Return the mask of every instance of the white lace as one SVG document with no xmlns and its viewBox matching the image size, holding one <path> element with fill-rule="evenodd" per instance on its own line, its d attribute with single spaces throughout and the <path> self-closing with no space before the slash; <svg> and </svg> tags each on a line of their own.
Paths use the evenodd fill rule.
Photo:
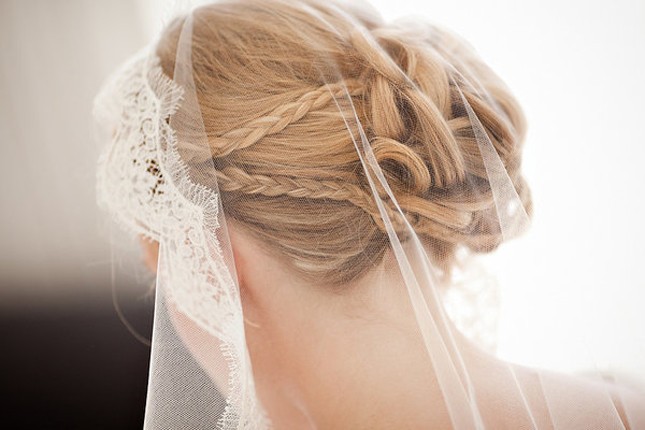
<svg viewBox="0 0 645 430">
<path fill-rule="evenodd" d="M 225 394 L 227 404 L 217 426 L 222 429 L 264 429 L 269 425 L 257 399 L 245 343 L 242 310 L 238 290 L 225 264 L 216 234 L 218 227 L 218 195 L 213 190 L 191 181 L 177 150 L 175 136 L 168 120 L 181 104 L 183 90 L 163 73 L 157 56 L 146 49 L 125 64 L 104 87 L 95 100 L 94 113 L 101 123 L 111 125 L 112 143 L 101 154 L 98 165 L 97 180 L 98 202 L 127 230 L 160 242 L 168 254 L 169 266 L 165 268 L 163 275 L 166 282 L 165 296 L 183 313 L 203 329 L 220 340 L 229 368 L 229 390 Z"/>
</svg>

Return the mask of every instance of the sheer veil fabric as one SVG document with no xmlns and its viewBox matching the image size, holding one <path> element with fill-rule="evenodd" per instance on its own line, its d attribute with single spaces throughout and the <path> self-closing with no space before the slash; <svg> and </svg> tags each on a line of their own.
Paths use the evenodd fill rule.
<svg viewBox="0 0 645 430">
<path fill-rule="evenodd" d="M 509 90 L 464 41 L 445 30 L 420 21 L 386 23 L 366 3 L 310 0 L 227 0 L 179 12 L 157 39 L 124 64 L 105 84 L 95 102 L 95 115 L 107 141 L 98 166 L 99 201 L 124 229 L 159 243 L 154 324 L 145 429 L 445 428 L 460 429 L 645 429 L 643 394 L 599 378 L 563 375 L 507 363 L 497 358 L 480 326 L 494 311 L 479 301 L 486 293 L 447 312 L 447 298 L 468 288 L 454 281 L 462 256 L 491 250 L 522 233 L 529 226 L 532 200 L 520 172 L 525 121 Z M 274 312 L 256 312 L 258 282 L 241 279 L 235 236 L 247 236 L 292 275 L 283 281 L 279 272 L 267 271 L 263 280 L 275 279 L 278 287 L 269 294 Z M 460 317 L 460 307 L 470 307 L 470 320 Z M 231 41 L 248 43 L 234 52 Z M 244 74 L 226 72 L 243 66 Z"/>
</svg>

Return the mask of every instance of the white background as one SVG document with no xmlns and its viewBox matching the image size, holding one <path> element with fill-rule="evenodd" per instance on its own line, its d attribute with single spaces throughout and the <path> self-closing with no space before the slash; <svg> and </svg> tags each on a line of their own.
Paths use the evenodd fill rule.
<svg viewBox="0 0 645 430">
<path fill-rule="evenodd" d="M 502 287 L 502 318 L 500 328 L 500 353 L 510 359 L 534 365 L 567 370 L 592 370 L 627 369 L 645 379 L 645 181 L 645 1 L 547 1 L 533 2 L 507 1 L 372 1 L 387 16 L 422 15 L 433 22 L 451 28 L 471 42 L 489 64 L 505 80 L 524 108 L 529 124 L 524 160 L 525 174 L 533 192 L 535 210 L 534 223 L 528 234 L 500 249 L 489 262 Z"/>
</svg>

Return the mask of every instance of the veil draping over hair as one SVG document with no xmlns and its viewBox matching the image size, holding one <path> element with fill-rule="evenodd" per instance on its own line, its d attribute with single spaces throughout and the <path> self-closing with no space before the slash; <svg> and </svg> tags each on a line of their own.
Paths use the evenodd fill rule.
<svg viewBox="0 0 645 430">
<path fill-rule="evenodd" d="M 493 310 L 473 304 L 474 319 L 460 320 L 460 305 L 446 313 L 446 297 L 460 292 L 454 274 L 461 254 L 490 251 L 528 228 L 531 210 L 530 194 L 520 172 L 525 121 L 509 90 L 459 37 L 426 23 L 387 24 L 363 3 L 243 0 L 214 3 L 179 13 L 154 44 L 143 49 L 111 77 L 97 97 L 94 111 L 109 140 L 98 165 L 99 200 L 123 227 L 159 243 L 155 316 L 145 429 L 386 428 L 525 429 L 644 429 L 642 395 L 599 379 L 566 376 L 503 362 L 468 330 Z M 233 243 L 234 226 L 243 226 L 275 256 L 289 262 L 293 279 L 303 280 L 304 294 L 320 298 L 299 330 L 292 356 L 283 354 L 278 340 L 262 343 L 275 333 L 269 319 L 258 323 L 249 312 L 251 299 L 239 278 Z M 314 339 L 318 349 L 311 353 L 311 335 L 319 336 L 316 317 L 336 306 L 347 313 L 348 304 L 365 306 L 337 324 L 343 328 Z M 227 54 L 226 44 L 238 40 L 274 49 L 265 55 L 248 54 L 243 75 L 225 74 L 245 53 Z M 370 392 L 383 401 L 367 419 L 359 406 L 372 400 L 350 397 L 354 389 Z M 286 238 L 287 232 L 315 244 L 302 250 Z M 335 343 L 348 346 L 328 353 L 319 349 Z M 291 302 L 280 302 L 283 290 L 275 293 L 278 306 L 289 307 Z M 272 228 L 265 227 L 260 216 L 271 217 Z M 225 125 L 216 113 L 229 112 Z M 272 371 L 269 362 L 280 362 L 279 371 Z"/>
</svg>

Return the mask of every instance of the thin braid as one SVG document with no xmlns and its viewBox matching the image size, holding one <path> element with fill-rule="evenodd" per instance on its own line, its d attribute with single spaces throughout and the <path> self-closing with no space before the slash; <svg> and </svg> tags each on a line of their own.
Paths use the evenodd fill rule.
<svg viewBox="0 0 645 430">
<path fill-rule="evenodd" d="M 334 181 L 314 180 L 302 178 L 295 179 L 285 176 L 250 175 L 241 169 L 234 167 L 226 167 L 216 172 L 219 190 L 227 192 L 240 192 L 246 194 L 258 194 L 271 197 L 285 195 L 296 198 L 329 199 L 340 201 L 348 201 L 355 204 L 364 203 L 359 196 L 363 193 L 359 186 L 346 183 L 340 184 Z"/>
<path fill-rule="evenodd" d="M 372 199 L 357 185 L 348 183 L 341 183 L 334 181 L 314 180 L 302 178 L 295 179 L 287 176 L 281 176 L 251 175 L 238 168 L 229 166 L 216 171 L 219 190 L 225 192 L 238 192 L 251 195 L 257 194 L 272 197 L 283 195 L 295 198 L 326 199 L 349 202 L 360 208 L 370 215 L 381 230 L 386 232 L 386 228 L 378 208 Z M 450 215 L 442 222 L 438 220 L 430 221 L 433 217 L 423 221 L 421 220 L 428 217 L 414 211 L 404 217 L 412 226 L 421 225 L 432 225 L 433 230 L 441 229 L 450 232 L 454 232 L 455 224 L 451 221 L 454 215 Z M 396 230 L 401 230 L 405 223 L 402 214 L 388 204 L 384 205 L 388 217 Z M 438 209 L 444 212 L 451 210 L 448 208 L 437 205 Z M 400 202 L 403 209 L 407 206 L 408 201 Z"/>
<path fill-rule="evenodd" d="M 373 205 L 359 186 L 347 183 L 340 184 L 334 181 L 322 181 L 299 178 L 298 180 L 284 176 L 271 177 L 263 175 L 250 175 L 238 168 L 232 167 L 226 167 L 216 173 L 220 191 L 229 192 L 240 192 L 246 194 L 258 194 L 271 197 L 284 195 L 296 198 L 325 199 L 350 202 L 371 215 L 381 229 L 385 230 L 378 208 Z M 401 215 L 387 205 L 385 205 L 389 217 L 395 225 L 402 225 Z"/>
<path fill-rule="evenodd" d="M 341 82 L 323 85 L 302 95 L 297 101 L 281 105 L 267 115 L 254 119 L 242 127 L 227 132 L 220 136 L 212 138 L 210 142 L 214 157 L 223 157 L 236 150 L 246 148 L 254 144 L 264 137 L 270 135 L 275 134 L 283 130 L 289 125 L 301 119 L 308 113 L 327 105 L 331 101 L 348 95 L 353 96 L 361 94 L 364 86 L 357 80 L 347 79 Z"/>
</svg>

